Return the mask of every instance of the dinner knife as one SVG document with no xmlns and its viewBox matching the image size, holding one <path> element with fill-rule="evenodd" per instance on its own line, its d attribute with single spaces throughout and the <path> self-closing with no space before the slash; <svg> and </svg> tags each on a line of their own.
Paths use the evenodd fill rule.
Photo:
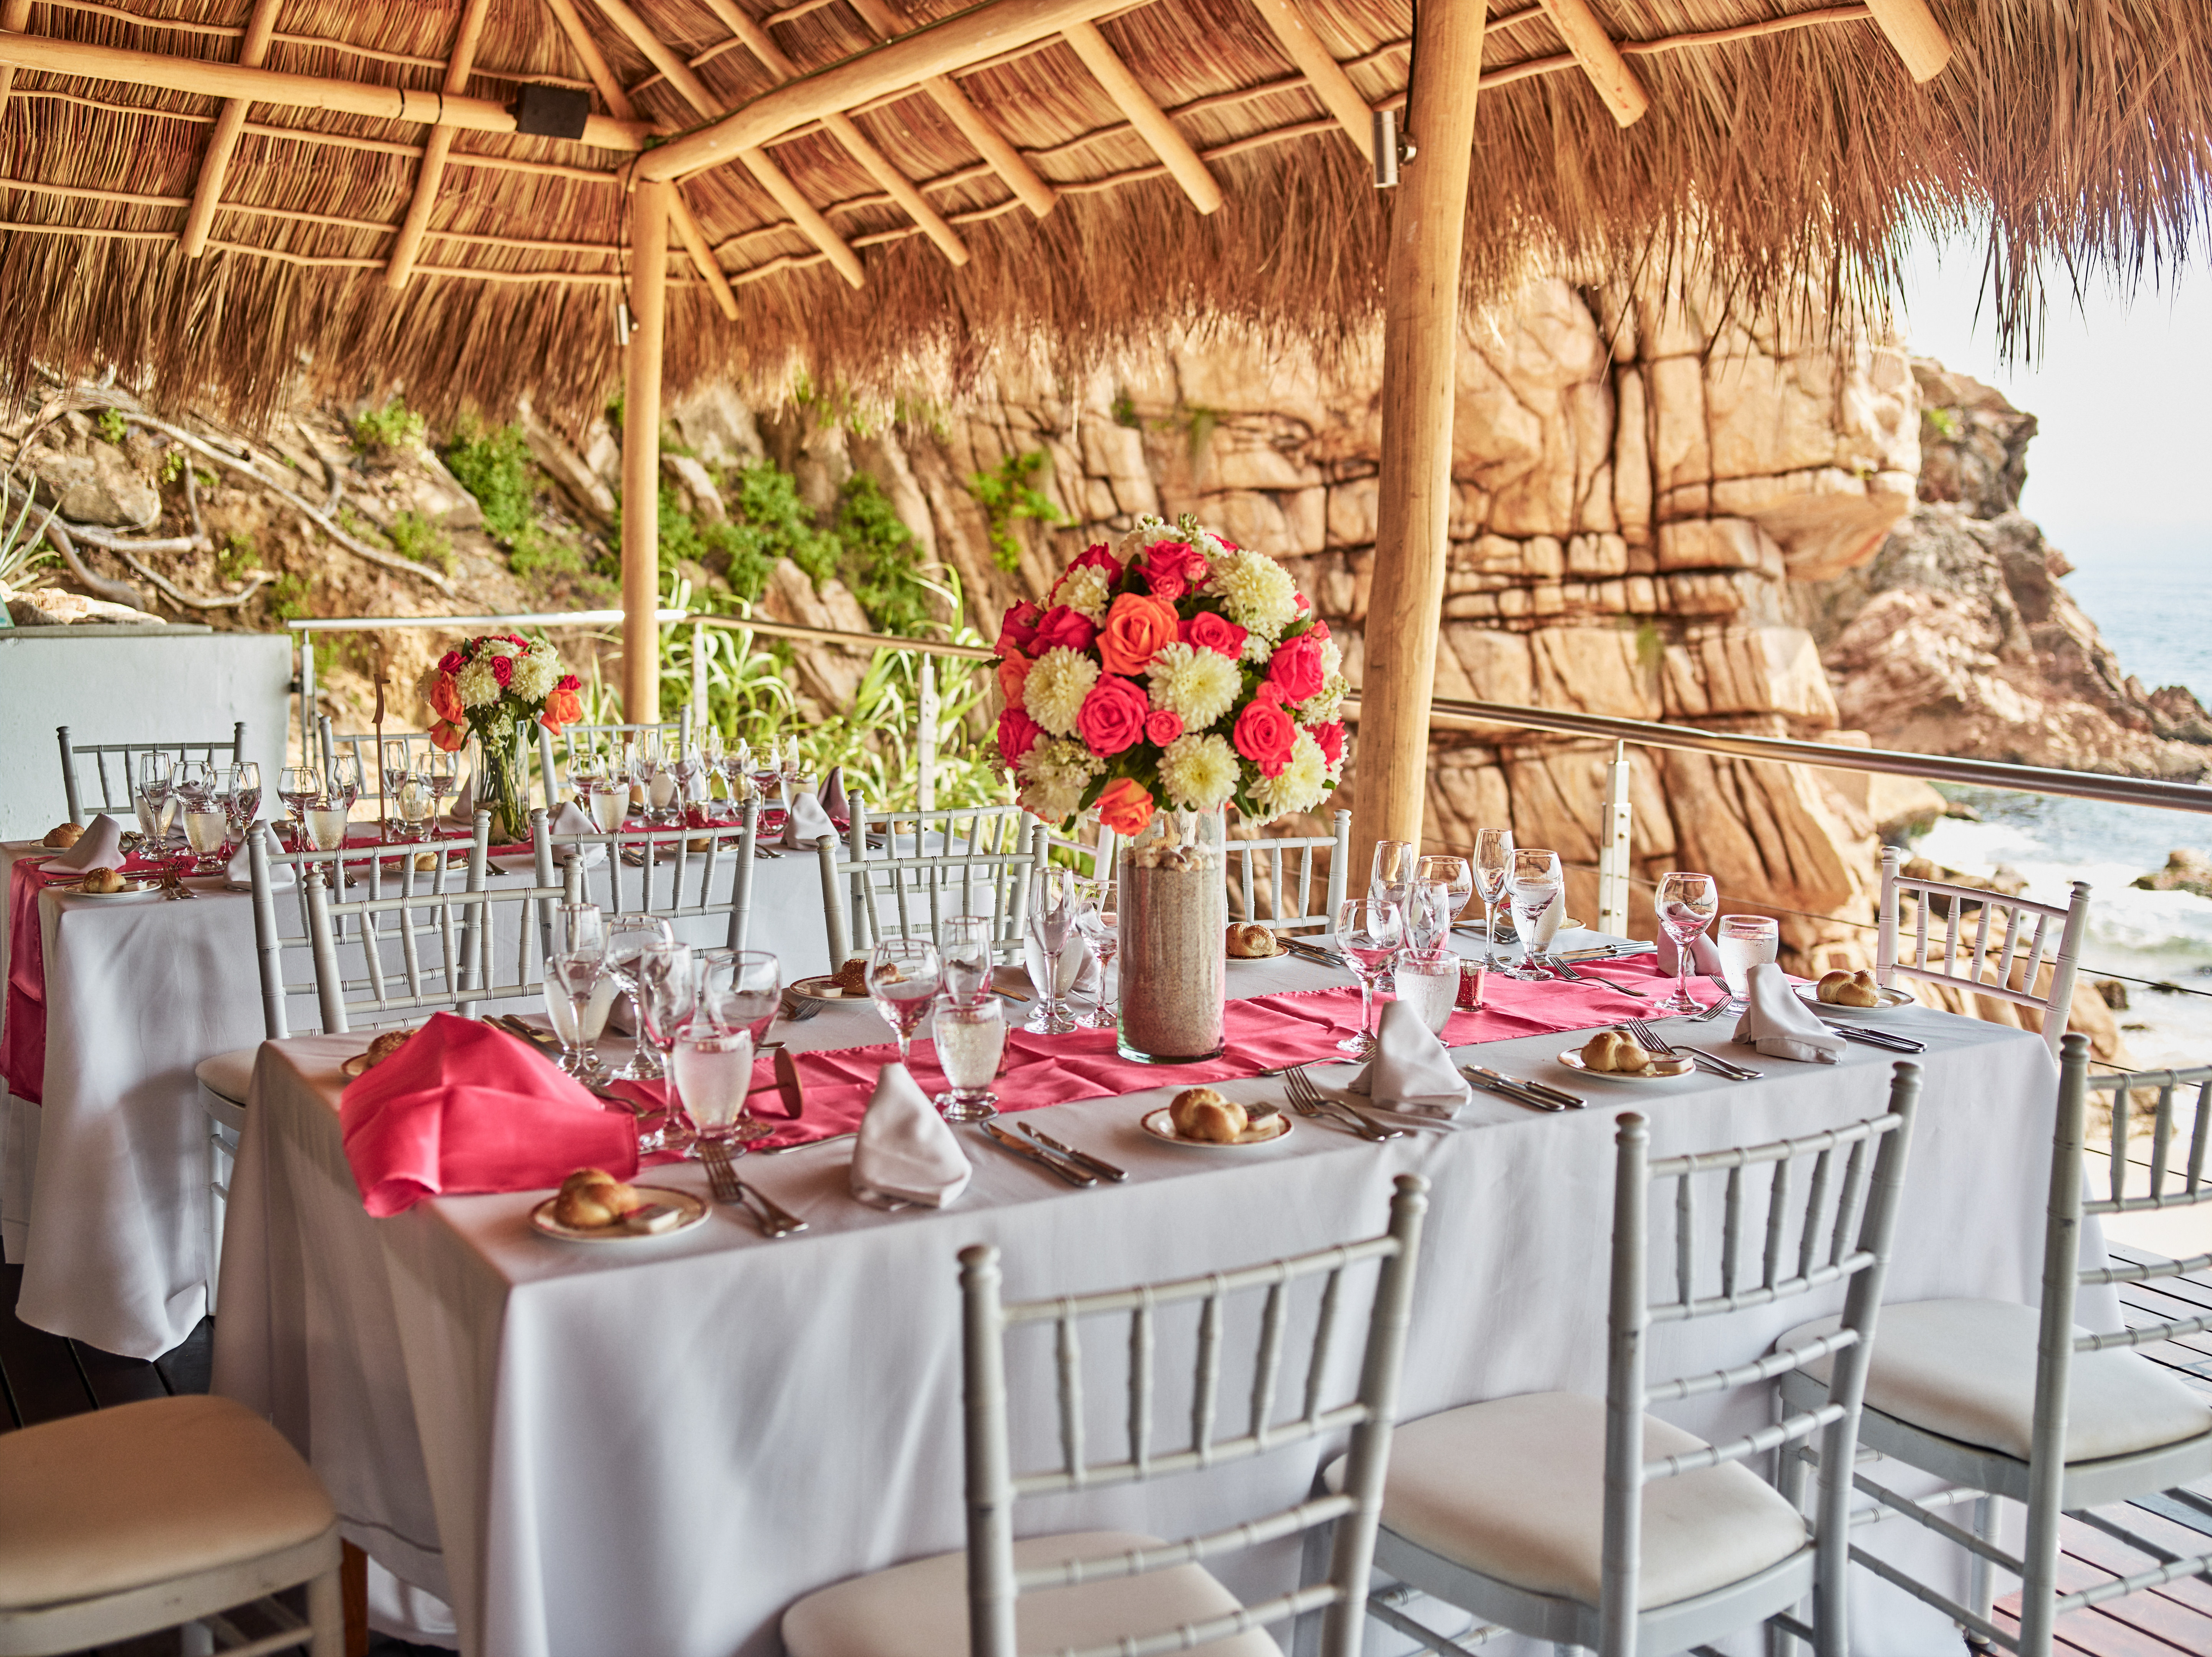
<svg viewBox="0 0 2212 1657">
<path fill-rule="evenodd" d="M 1876 1031 L 1856 1026 L 1824 1021 L 1829 1029 L 1846 1039 L 1899 1053 L 1917 1053 L 1925 1052 L 1925 1043 L 1913 1039 Z"/>
<path fill-rule="evenodd" d="M 1109 1162 L 1061 1142 L 1026 1121 L 1020 1121 L 1012 1125 L 1020 1132 L 1037 1143 L 1102 1178 L 1115 1182 L 1125 1181 L 1128 1176 L 1126 1171 Z"/>
<path fill-rule="evenodd" d="M 1760 1078 L 1764 1072 L 1735 1063 L 1697 1047 L 1681 1044 L 1676 1050 L 1692 1056 L 1705 1066 L 1729 1079 L 1747 1080 Z"/>
<path fill-rule="evenodd" d="M 1095 1176 L 1071 1164 L 1063 1162 L 1045 1150 L 1006 1132 L 994 1123 L 987 1121 L 978 1125 L 982 1132 L 1006 1150 L 1052 1173 L 1072 1185 L 1082 1187 L 1094 1187 L 1097 1182 Z"/>
<path fill-rule="evenodd" d="M 1500 1073 L 1480 1065 L 1466 1066 L 1468 1072 L 1479 1075 L 1489 1080 L 1522 1089 L 1536 1096 L 1552 1101 L 1563 1108 L 1583 1108 L 1587 1102 L 1581 1097 L 1539 1082 L 1504 1077 Z"/>
<path fill-rule="evenodd" d="M 1568 1107 L 1524 1091 L 1495 1074 L 1471 1066 L 1464 1068 L 1462 1072 L 1473 1084 L 1486 1093 L 1540 1112 L 1548 1113 L 1563 1113 Z"/>
</svg>

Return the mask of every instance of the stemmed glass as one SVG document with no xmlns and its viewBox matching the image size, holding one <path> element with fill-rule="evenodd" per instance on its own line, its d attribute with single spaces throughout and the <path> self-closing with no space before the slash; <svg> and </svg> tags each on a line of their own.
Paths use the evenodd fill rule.
<svg viewBox="0 0 2212 1657">
<path fill-rule="evenodd" d="M 991 916 L 975 914 L 948 916 L 939 925 L 938 943 L 945 993 L 954 1003 L 963 1005 L 991 998 L 994 960 Z"/>
<path fill-rule="evenodd" d="M 234 769 L 231 797 L 234 826 L 241 831 L 256 819 L 261 802 L 261 779 L 257 762 L 243 761 Z"/>
<path fill-rule="evenodd" d="M 1478 831 L 1474 873 L 1475 892 L 1485 906 L 1486 969 L 1498 970 L 1494 925 L 1497 905 L 1504 897 L 1515 849 L 1511 830 L 1501 828 L 1484 828 Z"/>
<path fill-rule="evenodd" d="M 1084 1027 L 1112 1030 L 1119 1026 L 1115 1001 L 1107 986 L 1119 947 L 1118 918 L 1111 882 L 1094 880 L 1085 883 L 1077 913 L 1077 925 L 1088 948 L 1100 965 L 1097 1007 L 1089 1017 L 1079 1021 Z"/>
<path fill-rule="evenodd" d="M 306 810 L 320 798 L 321 791 L 319 774 L 314 767 L 309 765 L 285 766 L 280 770 L 278 796 L 290 810 L 295 849 L 303 848 L 307 843 Z"/>
<path fill-rule="evenodd" d="M 1553 905 L 1563 901 L 1564 876 L 1557 853 L 1548 849 L 1516 847 L 1513 853 L 1507 887 L 1515 926 L 1524 951 L 1520 965 L 1501 968 L 1506 975 L 1526 980 L 1541 981 L 1549 977 L 1536 964 L 1539 928 Z"/>
<path fill-rule="evenodd" d="M 696 1004 L 696 981 L 692 951 L 688 944 L 664 941 L 647 944 L 635 957 L 633 970 L 641 1042 L 649 1044 L 654 1054 L 656 1072 L 664 1077 L 678 1035 L 693 1016 Z M 694 1137 L 678 1089 L 668 1088 L 660 1123 L 639 1138 L 640 1152 L 680 1151 L 689 1147 Z"/>
<path fill-rule="evenodd" d="M 995 998 L 987 996 L 969 1003 L 945 1000 L 935 1008 L 933 1028 L 938 1061 L 951 1087 L 934 1100 L 945 1121 L 954 1123 L 981 1121 L 997 1115 L 995 1095 L 990 1090 L 1003 1054 L 1006 1029 L 1003 1005 Z"/>
<path fill-rule="evenodd" d="M 1377 841 L 1373 853 L 1369 896 L 1376 901 L 1392 902 L 1403 907 L 1408 901 L 1417 859 L 1415 846 L 1410 841 L 1386 840 Z"/>
<path fill-rule="evenodd" d="M 155 753 L 143 756 L 137 779 L 135 798 L 142 839 L 150 854 L 164 839 L 170 819 L 173 794 L 171 764 L 167 755 Z"/>
<path fill-rule="evenodd" d="M 1336 943 L 1360 986 L 1362 995 L 1362 1023 L 1358 1032 L 1338 1043 L 1340 1050 L 1357 1057 L 1367 1057 L 1376 1049 L 1374 993 L 1382 976 L 1391 969 L 1405 937 L 1402 913 L 1396 902 L 1370 898 L 1345 900 L 1336 917 Z"/>
<path fill-rule="evenodd" d="M 383 798 L 388 806 L 396 806 L 401 789 L 411 769 L 409 762 L 408 745 L 404 740 L 392 739 L 382 743 L 380 753 L 381 778 L 383 784 Z"/>
<path fill-rule="evenodd" d="M 1678 947 L 1678 978 L 1674 993 L 1656 1005 L 1653 1011 L 1665 1015 L 1702 1012 L 1705 1008 L 1687 992 L 1688 976 L 1694 958 L 1694 942 L 1717 914 L 1718 901 L 1717 883 L 1708 874 L 1674 871 L 1662 877 L 1654 901 L 1657 919 Z"/>
<path fill-rule="evenodd" d="M 364 786 L 362 763 L 357 755 L 349 753 L 335 756 L 331 762 L 330 789 L 333 803 L 349 814 L 359 798 Z"/>
<path fill-rule="evenodd" d="M 457 788 L 459 774 L 459 757 L 457 752 L 441 750 L 433 745 L 424 752 L 419 769 L 431 791 L 434 800 L 434 817 L 442 817 L 446 811 L 446 798 Z"/>
<path fill-rule="evenodd" d="M 696 1002 L 691 1018 L 678 1033 L 670 1065 L 673 1093 L 703 1141 L 742 1145 L 775 1131 L 771 1125 L 754 1120 L 746 1106 L 760 1041 L 778 1011 L 781 968 L 777 956 L 766 951 L 722 950 L 708 950 L 699 955 Z"/>
<path fill-rule="evenodd" d="M 872 950 L 866 968 L 866 986 L 878 1010 L 896 1037 L 900 1063 L 908 1060 L 912 1037 L 930 1011 L 941 986 L 942 968 L 935 946 L 923 938 L 890 938 L 879 940 Z"/>
<path fill-rule="evenodd" d="M 1454 855 L 1429 855 L 1419 859 L 1413 877 L 1413 902 L 1407 918 L 1411 946 L 1425 950 L 1448 947 L 1450 929 L 1473 893 L 1473 873 L 1466 859 Z"/>
<path fill-rule="evenodd" d="M 641 733 L 633 757 L 633 778 L 645 791 L 648 820 L 659 824 L 678 785 L 663 752 L 660 732 L 656 728 Z"/>
<path fill-rule="evenodd" d="M 607 968 L 619 990 L 631 995 L 636 1018 L 636 1036 L 631 1057 L 612 1074 L 618 1079 L 638 1080 L 659 1079 L 663 1073 L 646 1040 L 641 995 L 636 968 L 642 954 L 648 947 L 673 942 L 672 928 L 662 919 L 644 913 L 619 913 L 607 923 Z"/>
<path fill-rule="evenodd" d="M 575 1077 L 601 1070 L 593 1047 L 603 1028 L 617 986 L 607 971 L 607 936 L 603 913 L 596 904 L 563 905 L 554 909 L 550 949 L 547 959 L 543 990 L 553 1029 L 562 1047 L 562 1069 Z"/>
<path fill-rule="evenodd" d="M 394 801 L 400 819 L 402 841 L 414 844 L 428 837 L 429 826 L 435 811 L 435 799 L 427 779 L 418 773 L 411 772 L 404 774 Z"/>
<path fill-rule="evenodd" d="M 1023 1027 L 1032 1033 L 1064 1034 L 1079 1027 L 1060 987 L 1062 957 L 1076 924 L 1079 883 L 1073 871 L 1062 866 L 1047 866 L 1032 876 L 1027 923 L 1027 962 L 1036 998 L 1036 1010 Z"/>
<path fill-rule="evenodd" d="M 215 768 L 210 762 L 186 760 L 179 766 L 175 774 L 175 790 L 187 810 L 202 809 L 204 802 L 215 786 Z"/>
</svg>

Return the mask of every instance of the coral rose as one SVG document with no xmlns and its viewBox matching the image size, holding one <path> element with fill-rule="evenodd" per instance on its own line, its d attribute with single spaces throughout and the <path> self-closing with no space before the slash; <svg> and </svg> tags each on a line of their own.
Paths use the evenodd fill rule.
<svg viewBox="0 0 2212 1657">
<path fill-rule="evenodd" d="M 1233 660 L 1240 659 L 1249 631 L 1214 612 L 1202 612 L 1181 623 L 1178 635 L 1180 641 L 1199 649 L 1207 649 Z"/>
<path fill-rule="evenodd" d="M 1232 742 L 1237 751 L 1251 761 L 1268 777 L 1278 776 L 1291 762 L 1299 727 L 1273 699 L 1260 696 L 1249 704 L 1238 718 L 1232 732 Z"/>
<path fill-rule="evenodd" d="M 1147 714 L 1145 725 L 1145 737 L 1154 744 L 1164 748 L 1182 735 L 1184 723 L 1181 714 L 1167 709 L 1157 709 Z"/>
<path fill-rule="evenodd" d="M 1334 770 L 1341 763 L 1345 745 L 1345 728 L 1341 721 L 1332 721 L 1310 727 L 1309 731 L 1320 749 L 1329 768 Z"/>
<path fill-rule="evenodd" d="M 1115 599 L 1097 640 L 1100 659 L 1108 673 L 1134 676 L 1142 674 L 1162 646 L 1177 640 L 1177 618 L 1173 605 L 1158 598 L 1127 592 Z"/>
<path fill-rule="evenodd" d="M 433 713 L 441 720 L 458 723 L 464 718 L 464 709 L 454 679 L 448 673 L 441 672 L 435 676 L 430 688 L 428 701 Z"/>
<path fill-rule="evenodd" d="M 1315 640 L 1310 631 L 1284 641 L 1275 651 L 1267 668 L 1267 677 L 1290 701 L 1302 701 L 1319 694 L 1324 683 L 1321 640 Z"/>
<path fill-rule="evenodd" d="M 1122 837 L 1133 837 L 1147 828 L 1156 811 L 1155 803 L 1149 792 L 1133 779 L 1119 778 L 1107 786 L 1096 803 L 1103 827 Z"/>
<path fill-rule="evenodd" d="M 1103 756 L 1124 752 L 1144 735 L 1149 707 L 1146 692 L 1131 681 L 1109 674 L 1102 676 L 1085 698 L 1075 719 L 1077 732 L 1093 753 Z"/>
<path fill-rule="evenodd" d="M 1068 566 L 1070 570 L 1097 567 L 1104 572 L 1109 584 L 1119 581 L 1124 567 L 1104 543 L 1094 543 Z"/>
<path fill-rule="evenodd" d="M 1037 625 L 1035 640 L 1036 653 L 1040 655 L 1052 648 L 1063 647 L 1079 652 L 1089 649 L 1098 632 L 1091 622 L 1079 612 L 1063 604 L 1047 612 Z"/>
<path fill-rule="evenodd" d="M 1212 571 L 1206 558 L 1185 542 L 1162 542 L 1146 549 L 1144 571 L 1153 597 L 1168 601 L 1178 599 L 1203 583 Z"/>
<path fill-rule="evenodd" d="M 441 720 L 434 725 L 429 735 L 433 744 L 441 751 L 456 752 L 465 746 L 469 739 L 469 732 L 465 725 L 456 722 Z"/>
<path fill-rule="evenodd" d="M 998 664 L 997 680 L 1004 700 L 1009 707 L 1019 707 L 1024 706 L 1025 684 L 1033 663 L 1020 655 L 1008 655 Z"/>
<path fill-rule="evenodd" d="M 540 721 L 549 730 L 557 730 L 582 718 L 580 701 L 574 689 L 568 688 L 570 682 L 565 681 L 549 694 Z"/>
<path fill-rule="evenodd" d="M 1017 767 L 1042 736 L 1042 727 L 1021 708 L 1011 706 L 1001 713 L 997 725 L 997 744 L 1004 763 L 1010 768 Z"/>
<path fill-rule="evenodd" d="M 1000 654 L 1032 654 L 1037 624 L 1042 615 L 1041 608 L 1033 601 L 1024 601 L 1009 608 L 1002 619 L 1001 631 L 995 647 Z"/>
</svg>

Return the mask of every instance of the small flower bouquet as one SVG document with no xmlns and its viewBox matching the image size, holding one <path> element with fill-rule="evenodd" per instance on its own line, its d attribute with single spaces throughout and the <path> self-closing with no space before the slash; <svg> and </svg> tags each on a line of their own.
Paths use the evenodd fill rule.
<svg viewBox="0 0 2212 1657">
<path fill-rule="evenodd" d="M 522 737 L 533 721 L 554 731 L 580 719 L 580 680 L 568 671 L 550 643 L 512 634 L 474 636 L 446 653 L 426 677 L 422 689 L 435 718 L 429 736 L 443 751 L 458 751 L 474 736 L 482 758 L 471 784 L 477 805 L 493 813 L 492 838 L 505 842 L 527 838 L 529 806 Z"/>
<path fill-rule="evenodd" d="M 998 679 L 1006 701 L 996 736 L 1003 761 L 1016 772 L 1022 805 L 1035 816 L 1056 823 L 1095 804 L 1105 825 L 1125 837 L 1140 834 L 1162 809 L 1208 813 L 1232 803 L 1256 822 L 1312 809 L 1328 795 L 1342 773 L 1346 737 L 1338 711 L 1347 691 L 1340 648 L 1279 562 L 1220 539 L 1186 515 L 1176 527 L 1149 517 L 1113 546 L 1094 544 L 1062 574 L 1042 603 L 1023 602 L 1006 611 L 999 640 Z"/>
</svg>

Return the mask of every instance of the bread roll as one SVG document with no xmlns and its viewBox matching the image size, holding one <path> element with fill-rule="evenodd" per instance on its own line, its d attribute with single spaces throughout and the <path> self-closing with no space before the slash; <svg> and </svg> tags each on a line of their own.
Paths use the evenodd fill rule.
<svg viewBox="0 0 2212 1657">
<path fill-rule="evenodd" d="M 65 849 L 74 847 L 82 834 L 82 826 L 71 822 L 64 822 L 49 830 L 44 837 L 43 845 L 51 848 Z"/>
<path fill-rule="evenodd" d="M 1182 1138 L 1214 1143 L 1236 1143 L 1247 1127 L 1247 1116 L 1243 1106 L 1228 1099 L 1212 1088 L 1203 1086 L 1185 1089 L 1170 1104 L 1170 1119 L 1177 1134 Z"/>
<path fill-rule="evenodd" d="M 1604 1030 L 1591 1037 L 1580 1053 L 1585 1065 L 1595 1071 L 1626 1074 L 1644 1074 L 1651 1065 L 1651 1055 L 1635 1041 L 1619 1030 Z"/>
<path fill-rule="evenodd" d="M 393 1029 L 381 1032 L 372 1041 L 364 1057 L 364 1069 L 373 1068 L 394 1054 L 408 1041 L 410 1031 Z"/>
<path fill-rule="evenodd" d="M 602 1170 L 589 1168 L 571 1174 L 564 1183 L 552 1209 L 553 1217 L 561 1223 L 575 1229 L 603 1229 L 621 1224 L 625 1215 L 643 1205 L 634 1189 Z"/>
<path fill-rule="evenodd" d="M 1870 971 L 1862 969 L 1856 972 L 1832 971 L 1822 975 L 1816 991 L 1817 998 L 1825 1004 L 1865 1008 L 1877 1007 L 1883 1004 L 1877 980 Z"/>
<path fill-rule="evenodd" d="M 1231 925 L 1226 936 L 1226 953 L 1230 957 L 1242 959 L 1256 959 L 1272 957 L 1281 953 L 1281 946 L 1273 932 L 1268 927 L 1253 923 Z"/>
<path fill-rule="evenodd" d="M 129 883 L 120 872 L 110 867 L 96 866 L 87 872 L 81 883 L 81 891 L 97 894 L 109 894 L 125 890 Z"/>
<path fill-rule="evenodd" d="M 842 995 L 864 996 L 867 993 L 866 973 L 868 963 L 866 956 L 854 956 L 840 966 L 833 975 L 833 982 Z"/>
</svg>

